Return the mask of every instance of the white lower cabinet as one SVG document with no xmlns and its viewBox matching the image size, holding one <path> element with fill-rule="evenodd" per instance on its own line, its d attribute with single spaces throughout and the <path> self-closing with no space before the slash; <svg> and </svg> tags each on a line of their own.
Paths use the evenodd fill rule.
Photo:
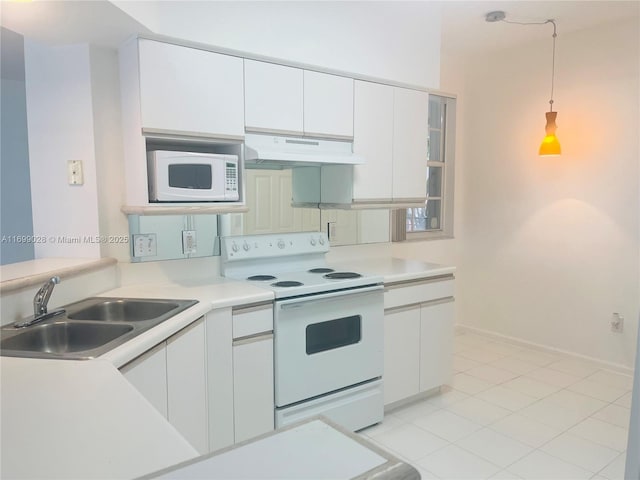
<svg viewBox="0 0 640 480">
<path fill-rule="evenodd" d="M 419 393 L 420 341 L 420 306 L 405 308 L 400 308 L 385 312 L 384 325 L 384 403 L 389 404 Z"/>
<path fill-rule="evenodd" d="M 166 350 L 166 341 L 153 348 L 124 366 L 120 370 L 127 380 L 167 419 L 167 373 Z"/>
<path fill-rule="evenodd" d="M 274 430 L 274 417 L 275 413 L 274 396 L 273 343 L 273 313 L 271 304 L 261 306 L 235 310 L 233 316 L 233 379 L 235 442 L 239 442 Z"/>
<path fill-rule="evenodd" d="M 208 435 L 208 411 L 206 387 L 207 383 L 205 360 L 206 356 L 204 319 L 201 318 L 173 336 L 119 369 L 125 377 L 166 418 L 199 453 L 209 452 Z"/>
<path fill-rule="evenodd" d="M 274 429 L 273 315 L 271 303 L 243 308 L 224 308 L 214 310 L 119 369 L 125 377 L 185 438 L 201 454 L 221 449 Z"/>
<path fill-rule="evenodd" d="M 420 311 L 421 322 L 420 337 L 420 391 L 427 391 L 447 383 L 450 379 L 452 368 L 453 342 L 454 330 L 453 322 L 454 314 L 454 302 L 452 298 L 421 305 Z"/>
<path fill-rule="evenodd" d="M 234 407 L 233 388 L 232 328 L 232 312 L 230 308 L 212 310 L 205 316 L 207 343 L 207 382 L 209 421 L 209 451 L 214 451 L 232 445 L 234 441 L 234 424 L 233 411 Z"/>
<path fill-rule="evenodd" d="M 451 374 L 454 318 L 453 275 L 437 279 L 417 281 L 388 286 L 385 295 L 385 306 L 384 391 L 384 402 L 387 406 L 441 386 L 449 382 Z"/>
<path fill-rule="evenodd" d="M 209 452 L 208 433 L 208 407 L 207 403 L 205 333 L 204 319 L 201 319 L 167 340 L 167 367 L 168 421 L 202 454 Z"/>
<path fill-rule="evenodd" d="M 233 386 L 234 398 L 235 443 L 239 442 L 273 430 L 274 426 L 274 394 L 273 371 L 273 334 L 268 334 L 249 339 L 244 341 L 234 342 L 233 352 L 234 378 Z"/>
</svg>

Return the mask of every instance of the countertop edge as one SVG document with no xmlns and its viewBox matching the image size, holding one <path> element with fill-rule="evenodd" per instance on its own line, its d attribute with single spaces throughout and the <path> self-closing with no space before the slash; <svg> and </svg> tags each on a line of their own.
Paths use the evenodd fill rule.
<svg viewBox="0 0 640 480">
<path fill-rule="evenodd" d="M 197 299 L 198 303 L 123 344 L 96 358 L 112 363 L 117 369 L 122 367 L 195 322 L 200 318 L 212 311 L 244 305 L 273 301 L 273 292 L 265 290 L 256 291 L 256 288 L 239 282 L 228 282 L 220 285 L 240 286 L 244 292 L 231 295 L 217 296 L 212 292 L 211 297 L 204 297 L 200 295 L 194 295 L 189 299 Z M 102 293 L 98 296 L 123 296 L 117 293 L 122 289 L 117 289 Z M 190 294 L 186 291 L 175 297 L 188 298 Z M 213 283 L 210 288 L 214 289 Z"/>
<path fill-rule="evenodd" d="M 64 279 L 82 274 L 99 270 L 107 267 L 116 265 L 117 261 L 115 258 L 105 257 L 98 259 L 87 259 L 86 263 L 78 264 L 60 268 L 56 268 L 22 277 L 15 278 L 0 282 L 0 295 L 2 295 L 33 286 L 40 285 L 49 279 L 52 275 L 56 275 Z"/>
</svg>

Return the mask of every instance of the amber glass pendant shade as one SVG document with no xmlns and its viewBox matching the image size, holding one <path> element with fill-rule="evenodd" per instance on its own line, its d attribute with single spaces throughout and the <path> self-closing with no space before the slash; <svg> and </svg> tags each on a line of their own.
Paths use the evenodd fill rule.
<svg viewBox="0 0 640 480">
<path fill-rule="evenodd" d="M 545 128 L 546 134 L 540 146 L 539 151 L 539 156 L 554 156 L 561 155 L 561 146 L 555 134 L 557 126 L 555 122 L 558 113 L 551 111 L 546 113 L 546 126 Z"/>
</svg>

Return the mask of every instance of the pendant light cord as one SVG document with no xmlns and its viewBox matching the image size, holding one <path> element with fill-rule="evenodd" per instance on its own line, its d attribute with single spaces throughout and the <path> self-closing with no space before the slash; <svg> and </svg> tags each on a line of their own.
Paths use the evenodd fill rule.
<svg viewBox="0 0 640 480">
<path fill-rule="evenodd" d="M 553 97 L 554 89 L 555 67 L 555 51 L 557 32 L 556 24 L 554 20 L 550 19 L 544 23 L 552 23 L 554 28 L 553 35 L 553 42 L 552 65 L 551 88 L 551 94 L 549 104 L 550 102 L 550 111 L 553 111 Z"/>
<path fill-rule="evenodd" d="M 555 51 L 557 32 L 557 25 L 553 19 L 549 19 L 543 22 L 520 22 L 507 20 L 503 18 L 500 21 L 507 23 L 521 25 L 544 25 L 550 23 L 553 25 L 553 36 L 552 66 L 551 85 L 551 92 L 549 104 L 550 104 L 550 111 L 553 111 L 553 99 L 554 89 L 555 67 Z"/>
</svg>

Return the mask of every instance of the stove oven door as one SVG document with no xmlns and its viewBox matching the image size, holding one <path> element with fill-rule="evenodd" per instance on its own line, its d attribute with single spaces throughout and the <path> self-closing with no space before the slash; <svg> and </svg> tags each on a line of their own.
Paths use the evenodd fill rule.
<svg viewBox="0 0 640 480">
<path fill-rule="evenodd" d="M 383 289 L 382 285 L 332 292 L 299 298 L 276 301 L 274 317 L 275 393 L 276 406 L 281 407 L 381 377 L 383 373 L 383 324 L 384 320 Z"/>
</svg>

